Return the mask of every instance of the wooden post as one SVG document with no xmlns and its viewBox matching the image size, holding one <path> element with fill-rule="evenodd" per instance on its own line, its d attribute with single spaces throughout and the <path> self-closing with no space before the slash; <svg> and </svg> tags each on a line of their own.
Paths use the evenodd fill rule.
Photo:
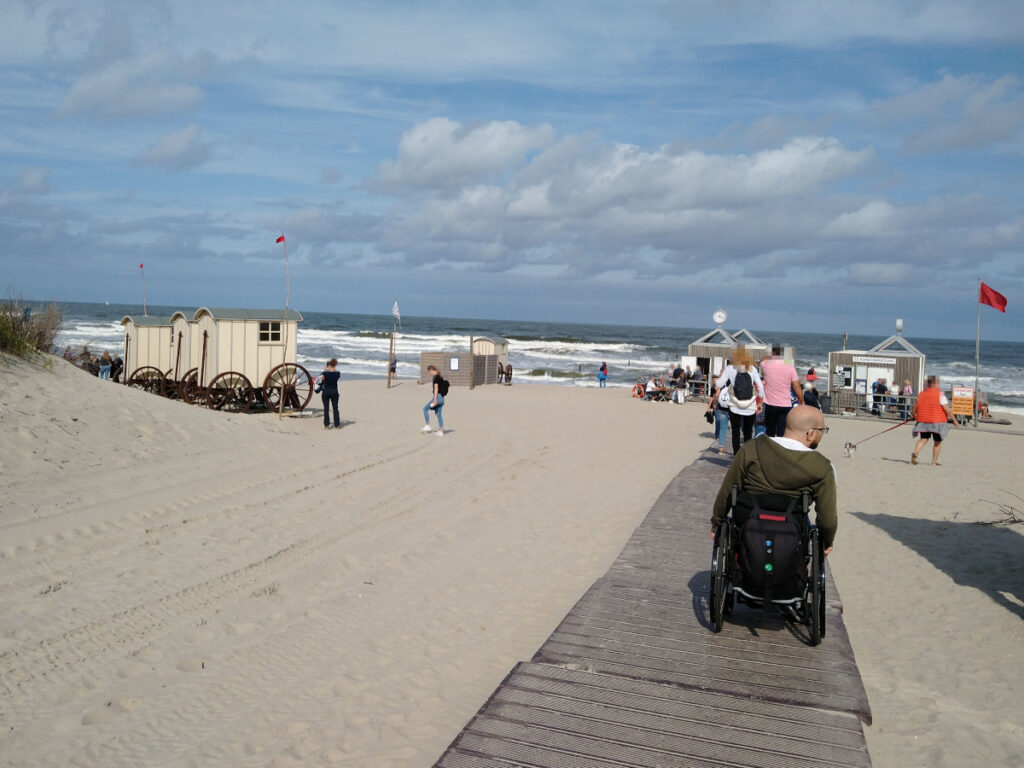
<svg viewBox="0 0 1024 768">
<path fill-rule="evenodd" d="M 470 353 L 469 357 L 470 379 L 469 387 L 472 391 L 475 385 L 475 365 L 473 347 L 474 338 L 471 334 L 470 339 Z"/>
</svg>

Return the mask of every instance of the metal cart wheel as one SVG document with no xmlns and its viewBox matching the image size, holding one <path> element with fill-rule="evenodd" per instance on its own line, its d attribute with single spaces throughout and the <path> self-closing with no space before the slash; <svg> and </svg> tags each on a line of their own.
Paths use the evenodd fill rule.
<svg viewBox="0 0 1024 768">
<path fill-rule="evenodd" d="M 173 378 L 173 369 L 169 369 L 164 375 L 164 380 L 162 385 L 160 394 L 166 398 L 174 400 L 179 399 L 180 395 L 179 390 L 179 384 Z"/>
<path fill-rule="evenodd" d="M 151 393 L 162 394 L 165 379 L 164 372 L 153 366 L 143 366 L 135 370 L 128 379 L 128 385 Z"/>
<path fill-rule="evenodd" d="M 251 407 L 255 399 L 255 393 L 247 377 L 240 373 L 229 371 L 217 375 L 211 382 L 207 394 L 207 404 L 211 409 L 239 413 L 247 412 Z"/>
<path fill-rule="evenodd" d="M 313 390 L 313 381 L 308 371 L 302 366 L 295 363 L 283 363 L 271 369 L 264 382 L 263 387 L 264 404 L 270 409 L 276 411 L 280 408 L 283 398 L 283 410 L 294 411 L 302 411 L 312 398 Z"/>
<path fill-rule="evenodd" d="M 178 385 L 178 395 L 182 401 L 191 404 L 198 402 L 201 399 L 202 393 L 198 383 L 198 368 L 192 368 L 185 373 Z"/>
</svg>

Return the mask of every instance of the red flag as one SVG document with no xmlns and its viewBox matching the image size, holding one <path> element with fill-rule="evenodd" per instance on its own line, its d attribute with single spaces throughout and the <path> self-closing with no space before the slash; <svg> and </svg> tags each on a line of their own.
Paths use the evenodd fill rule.
<svg viewBox="0 0 1024 768">
<path fill-rule="evenodd" d="M 140 270 L 141 269 L 143 269 L 143 265 L 141 262 L 139 265 Z"/>
<path fill-rule="evenodd" d="M 285 237 L 283 234 L 277 238 L 275 242 L 278 243 L 284 243 L 285 241 Z"/>
<path fill-rule="evenodd" d="M 1001 312 L 1005 312 L 1007 301 L 1006 297 L 988 286 L 984 282 L 980 282 L 980 289 L 979 302 L 992 307 Z"/>
</svg>

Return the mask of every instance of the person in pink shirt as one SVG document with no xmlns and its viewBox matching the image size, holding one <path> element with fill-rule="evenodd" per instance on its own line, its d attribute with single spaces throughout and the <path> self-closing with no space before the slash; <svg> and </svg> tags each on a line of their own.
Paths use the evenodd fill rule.
<svg viewBox="0 0 1024 768">
<path fill-rule="evenodd" d="M 773 347 L 772 352 L 761 361 L 761 376 L 765 391 L 765 423 L 767 436 L 780 437 L 784 435 L 786 426 L 786 416 L 792 407 L 792 394 L 799 404 L 804 404 L 803 392 L 795 367 L 780 357 L 781 350 L 777 347 Z"/>
</svg>

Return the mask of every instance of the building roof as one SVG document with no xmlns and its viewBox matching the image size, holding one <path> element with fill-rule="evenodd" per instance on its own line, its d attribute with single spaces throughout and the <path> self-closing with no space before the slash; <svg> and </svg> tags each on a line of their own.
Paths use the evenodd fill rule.
<svg viewBox="0 0 1024 768">
<path fill-rule="evenodd" d="M 924 354 L 902 336 L 899 332 L 889 337 L 868 351 L 873 353 L 880 352 L 885 352 L 889 354 L 907 355 L 924 357 Z"/>
<path fill-rule="evenodd" d="M 750 344 L 766 346 L 768 345 L 751 332 L 745 328 L 731 334 L 731 335 L 737 344 Z"/>
<path fill-rule="evenodd" d="M 138 327 L 149 326 L 171 326 L 170 322 L 162 317 L 145 315 L 141 316 L 131 316 L 125 315 L 120 322 L 122 326 L 128 323 L 131 323 Z"/>
<path fill-rule="evenodd" d="M 507 344 L 509 343 L 508 339 L 502 337 L 491 335 L 473 335 L 472 337 L 474 341 L 485 340 L 492 342 L 496 345 Z"/>
<path fill-rule="evenodd" d="M 279 321 L 285 319 L 285 311 L 281 309 L 249 309 L 200 307 L 195 313 L 193 319 L 198 319 L 202 313 L 206 313 L 217 320 L 242 320 L 265 321 Z M 297 311 L 289 308 L 287 317 L 288 321 L 302 321 L 302 315 Z"/>
<path fill-rule="evenodd" d="M 718 327 L 691 343 L 694 344 L 719 344 L 725 346 L 734 346 L 737 342 L 728 332 Z"/>
</svg>

